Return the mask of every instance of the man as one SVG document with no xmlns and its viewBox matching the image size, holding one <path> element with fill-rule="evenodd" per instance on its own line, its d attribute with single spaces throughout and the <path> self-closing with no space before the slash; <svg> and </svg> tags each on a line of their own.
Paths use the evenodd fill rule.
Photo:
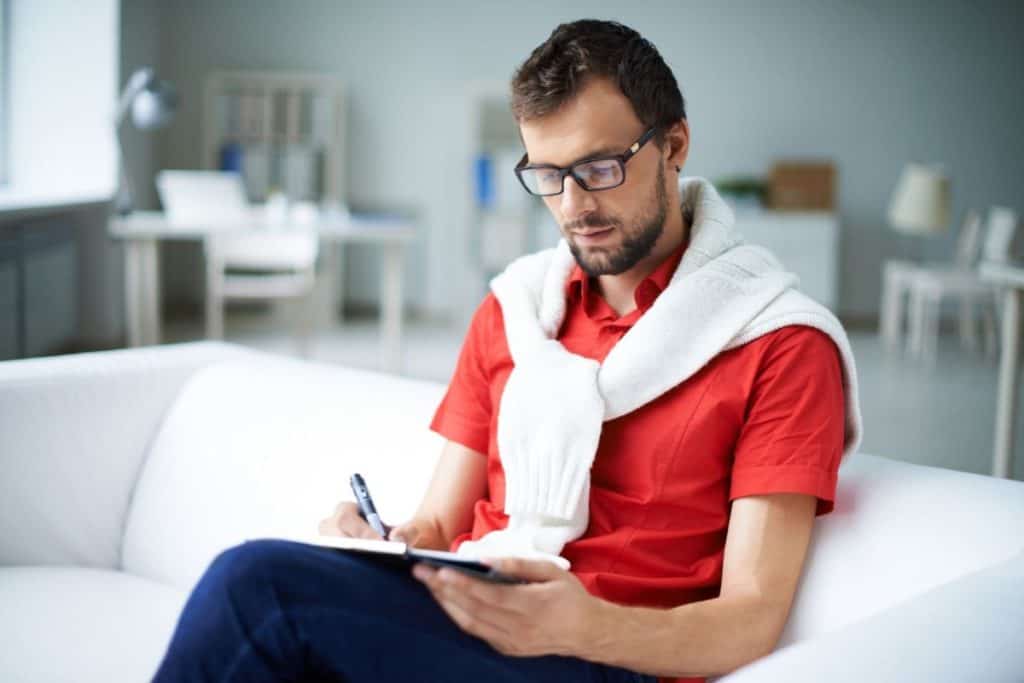
<svg viewBox="0 0 1024 683">
<path fill-rule="evenodd" d="M 512 105 L 527 153 L 516 171 L 527 191 L 542 196 L 565 238 L 561 263 L 558 249 L 514 263 L 474 315 L 450 386 L 431 427 L 449 440 L 416 517 L 392 530 L 389 536 L 429 549 L 470 548 L 501 571 L 529 581 L 515 586 L 490 584 L 450 570 L 416 566 L 414 576 L 332 551 L 272 540 L 248 543 L 219 555 L 196 587 L 182 616 L 157 680 L 292 680 L 306 676 L 351 681 L 434 680 L 694 680 L 731 671 L 773 650 L 786 622 L 816 516 L 832 510 L 839 461 L 860 434 L 852 362 L 840 327 L 797 296 L 764 253 L 747 250 L 731 237 L 731 216 L 707 183 L 678 180 L 689 151 L 690 133 L 678 84 L 652 44 L 627 27 L 610 22 L 582 21 L 559 26 L 519 69 L 512 83 Z M 322 533 L 377 538 L 351 503 L 343 503 L 319 526 Z M 746 303 L 773 282 L 777 290 L 754 307 Z M 827 322 L 765 326 L 765 319 Z M 754 311 L 738 322 L 721 311 Z"/>
</svg>

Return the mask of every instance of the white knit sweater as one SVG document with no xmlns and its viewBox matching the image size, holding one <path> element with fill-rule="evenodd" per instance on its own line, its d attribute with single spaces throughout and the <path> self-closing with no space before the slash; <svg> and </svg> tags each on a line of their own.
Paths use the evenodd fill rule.
<svg viewBox="0 0 1024 683">
<path fill-rule="evenodd" d="M 555 338 L 565 314 L 565 285 L 576 264 L 564 239 L 556 248 L 519 258 L 490 283 L 501 306 L 508 345 L 515 365 L 499 404 L 497 441 L 506 481 L 505 513 L 510 516 L 508 528 L 491 532 L 478 541 L 462 543 L 459 553 L 479 557 L 517 556 L 547 559 L 567 568 L 569 563 L 559 555 L 565 543 L 581 536 L 588 523 L 590 470 L 597 448 L 603 422 L 628 414 L 690 378 L 715 356 L 789 324 L 814 327 L 831 336 L 841 355 L 846 403 L 845 457 L 857 449 L 862 435 L 855 363 L 846 335 L 839 321 L 825 308 L 797 291 L 797 276 L 785 271 L 772 254 L 763 248 L 744 244 L 734 228 L 733 214 L 710 183 L 700 178 L 681 179 L 682 210 L 692 221 L 690 242 L 668 286 L 601 363 L 570 353 Z"/>
</svg>

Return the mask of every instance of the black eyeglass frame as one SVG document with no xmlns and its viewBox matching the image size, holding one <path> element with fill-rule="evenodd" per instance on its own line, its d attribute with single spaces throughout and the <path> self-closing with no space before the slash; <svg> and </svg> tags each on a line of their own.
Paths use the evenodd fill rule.
<svg viewBox="0 0 1024 683">
<path fill-rule="evenodd" d="M 526 164 L 529 155 L 525 154 L 515 167 L 515 173 L 522 186 L 530 195 L 542 197 L 556 196 L 564 192 L 565 178 L 571 175 L 581 188 L 589 192 L 608 190 L 622 185 L 626 179 L 626 164 L 649 140 L 653 138 L 657 130 L 656 126 L 650 128 L 627 148 L 623 153 L 616 155 L 600 155 L 576 161 L 568 167 L 562 168 L 549 164 Z M 618 183 L 606 187 L 592 188 L 574 171 L 577 166 L 600 161 L 612 161 L 617 161 L 620 167 L 621 178 Z M 559 172 L 559 184 L 560 188 L 557 192 L 545 193 L 534 192 L 527 184 L 522 175 L 522 171 L 548 169 Z"/>
</svg>

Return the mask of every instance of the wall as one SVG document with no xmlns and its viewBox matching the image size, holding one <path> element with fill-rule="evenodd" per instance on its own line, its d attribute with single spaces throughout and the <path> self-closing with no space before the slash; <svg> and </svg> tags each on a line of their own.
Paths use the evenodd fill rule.
<svg viewBox="0 0 1024 683">
<path fill-rule="evenodd" d="M 1024 210 L 1019 187 L 1024 174 L 1024 91 L 1019 84 L 1024 7 L 1021 3 L 777 1 L 623 3 L 603 1 L 484 3 L 464 0 L 442 3 L 342 3 L 326 0 L 263 2 L 182 0 L 159 7 L 160 69 L 179 87 L 185 105 L 173 127 L 159 138 L 156 168 L 198 166 L 201 92 L 204 75 L 213 68 L 313 69 L 337 74 L 350 88 L 349 196 L 354 202 L 417 207 L 425 231 L 409 264 L 411 303 L 437 313 L 453 312 L 465 279 L 460 210 L 473 152 L 466 145 L 468 83 L 503 81 L 558 22 L 586 16 L 618 19 L 634 27 L 657 45 L 677 75 L 687 101 L 693 139 L 686 173 L 711 177 L 738 172 L 764 173 L 776 157 L 830 157 L 838 163 L 842 237 L 840 310 L 849 316 L 872 316 L 877 310 L 882 259 L 901 254 L 941 257 L 952 251 L 952 235 L 921 243 L 899 239 L 884 226 L 885 203 L 906 160 L 944 161 L 953 172 L 956 217 L 968 207 L 1002 203 Z M 348 266 L 353 297 L 372 300 L 377 282 L 371 252 L 357 252 Z M 197 261 L 184 258 L 169 267 L 169 296 L 198 297 Z"/>
<path fill-rule="evenodd" d="M 94 0 L 87 5 L 71 0 L 13 0 L 8 4 L 7 105 L 7 183 L 0 195 L 0 239 L 6 242 L 0 265 L 0 288 L 4 288 L 0 310 L 0 358 L 10 358 L 18 352 L 11 342 L 17 335 L 14 300 L 17 294 L 16 263 L 23 257 L 26 313 L 25 355 L 39 355 L 77 348 L 114 346 L 124 340 L 119 250 L 107 238 L 106 207 L 98 203 L 111 194 L 116 183 L 116 158 L 112 122 L 117 90 L 118 33 L 120 6 L 118 0 Z M 62 204 L 76 203 L 83 208 L 34 214 L 30 219 L 8 211 L 14 206 L 55 202 Z"/>
</svg>

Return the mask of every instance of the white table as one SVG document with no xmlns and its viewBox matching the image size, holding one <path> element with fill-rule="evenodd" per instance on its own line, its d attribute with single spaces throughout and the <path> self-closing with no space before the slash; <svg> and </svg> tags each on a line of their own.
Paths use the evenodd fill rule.
<svg viewBox="0 0 1024 683">
<path fill-rule="evenodd" d="M 993 476 L 1008 478 L 1013 477 L 1014 433 L 1018 388 L 1021 312 L 1024 295 L 1024 266 L 987 262 L 980 265 L 981 278 L 1003 289 L 1002 342 L 998 385 L 993 466 Z"/>
<path fill-rule="evenodd" d="M 109 235 L 122 241 L 125 253 L 125 304 L 130 347 L 158 344 L 160 340 L 160 285 L 158 250 L 160 241 L 172 240 L 203 242 L 213 234 L 294 229 L 316 230 L 322 240 L 334 248 L 323 249 L 324 259 L 318 286 L 334 315 L 341 308 L 335 304 L 342 298 L 342 247 L 348 243 L 374 244 L 381 249 L 381 365 L 384 370 L 398 372 L 401 366 L 402 304 L 404 248 L 415 238 L 415 228 L 405 220 L 354 215 L 320 219 L 296 225 L 251 222 L 237 226 L 192 224 L 180 225 L 169 222 L 162 212 L 136 212 L 128 216 L 112 218 L 109 225 Z"/>
</svg>

